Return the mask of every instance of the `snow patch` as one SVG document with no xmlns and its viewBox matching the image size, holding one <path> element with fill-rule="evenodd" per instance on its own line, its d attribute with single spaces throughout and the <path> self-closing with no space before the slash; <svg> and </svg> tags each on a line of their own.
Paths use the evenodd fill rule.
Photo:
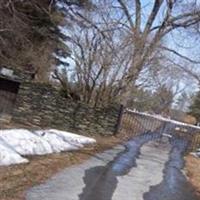
<svg viewBox="0 0 200 200">
<path fill-rule="evenodd" d="M 72 144 L 77 145 L 75 144 L 79 145 L 77 144 L 81 145 L 80 144 L 86 145 L 84 144 L 91 144 L 96 142 L 96 140 L 95 139 L 83 136 L 68 132 L 58 130 L 54 129 L 50 129 L 45 131 L 48 133 L 55 134 L 61 137 L 62 137 L 63 140 L 71 143 Z"/>
<path fill-rule="evenodd" d="M 28 160 L 22 157 L 10 147 L 3 141 L 0 138 L 0 166 L 5 165 L 18 164 L 23 163 L 27 163 L 28 161 Z"/>
<path fill-rule="evenodd" d="M 6 165 L 24 163 L 28 162 L 28 160 L 20 156 L 31 155 L 42 155 L 61 152 L 66 151 L 77 150 L 83 147 L 87 144 L 91 144 L 96 142 L 94 139 L 87 137 L 67 132 L 54 129 L 45 130 L 31 131 L 24 129 L 10 129 L 6 130 L 0 130 L 0 165 Z"/>
<path fill-rule="evenodd" d="M 36 131 L 35 134 L 39 136 L 45 140 L 50 144 L 53 151 L 54 152 L 58 152 L 56 153 L 63 151 L 76 150 L 83 147 L 83 145 L 81 144 L 73 144 L 69 142 L 71 141 L 66 141 L 60 136 L 52 132 L 50 132 L 47 130 L 45 131 Z"/>
<path fill-rule="evenodd" d="M 45 140 L 38 136 L 34 134 L 30 131 L 23 129 L 13 129 L 9 130 L 0 130 L 0 139 L 1 139 L 10 146 L 18 153 L 21 155 L 41 155 L 53 153 L 53 151 L 50 144 Z"/>
</svg>

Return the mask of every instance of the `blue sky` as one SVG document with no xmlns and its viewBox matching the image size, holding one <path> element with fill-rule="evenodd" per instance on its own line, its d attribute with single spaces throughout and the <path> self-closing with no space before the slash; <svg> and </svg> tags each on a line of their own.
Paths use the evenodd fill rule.
<svg viewBox="0 0 200 200">
<path fill-rule="evenodd" d="M 200 37 L 193 32 L 191 31 L 176 30 L 170 33 L 169 33 L 165 39 L 165 41 L 167 44 L 167 46 L 192 59 L 200 61 Z M 147 23 L 146 22 L 147 17 L 151 11 L 153 6 L 154 1 L 150 0 L 141 0 L 142 5 L 143 9 L 143 24 Z M 191 93 L 193 93 L 198 90 L 198 88 L 196 84 L 194 84 L 188 82 L 187 84 L 186 80 L 181 80 L 183 81 L 179 84 L 181 88 L 185 88 L 186 92 Z M 166 6 L 164 2 L 162 6 L 154 24 L 155 25 L 159 24 L 162 19 L 162 14 L 165 6 Z M 196 65 L 193 65 L 194 69 L 200 71 L 200 66 Z M 191 0 L 183 0 L 182 3 L 184 2 L 186 3 L 190 3 L 193 1 Z M 181 13 L 181 10 L 177 9 L 176 10 L 176 14 Z M 198 0 L 195 2 L 199 5 L 200 5 L 200 1 Z"/>
<path fill-rule="evenodd" d="M 165 43 L 167 43 L 168 47 L 174 49 L 184 55 L 197 60 L 200 60 L 199 51 L 200 53 L 199 36 L 195 36 L 195 34 L 191 32 L 175 31 L 171 32 L 173 33 L 168 34 L 168 35 L 165 39 Z M 145 24 L 146 22 L 147 17 L 151 11 L 153 6 L 153 0 L 141 0 L 143 10 L 142 15 L 142 24 Z M 197 90 L 197 86 L 194 84 L 193 86 L 191 83 L 186 83 L 184 79 L 180 84 L 181 88 L 185 88 L 186 84 L 187 84 L 186 90 L 188 93 L 192 93 Z M 158 16 L 155 21 L 154 25 L 159 24 L 160 20 L 162 20 L 162 15 L 164 8 L 165 4 L 163 4 L 162 8 L 161 8 Z M 134 11 L 134 0 L 131 0 L 129 6 L 131 11 Z M 68 60 L 73 68 L 74 64 L 73 61 L 68 59 Z M 193 0 L 184 0 L 181 2 L 190 2 Z M 195 69 L 198 69 L 198 66 L 194 66 Z M 179 8 L 178 10 L 177 8 L 176 12 L 180 12 Z M 200 0 L 197 0 L 197 3 L 200 3 Z"/>
</svg>

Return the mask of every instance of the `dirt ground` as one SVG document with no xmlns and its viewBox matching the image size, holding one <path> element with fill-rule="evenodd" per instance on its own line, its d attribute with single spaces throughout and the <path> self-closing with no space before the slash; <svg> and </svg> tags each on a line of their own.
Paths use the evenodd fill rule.
<svg viewBox="0 0 200 200">
<path fill-rule="evenodd" d="M 190 155 L 188 156 L 187 156 L 185 160 L 186 160 L 186 170 L 187 176 L 188 176 L 190 181 L 194 186 L 197 190 L 197 192 L 200 196 L 200 159 L 195 157 L 191 155 Z"/>
<path fill-rule="evenodd" d="M 96 153 L 101 152 L 114 146 L 122 142 L 128 140 L 132 135 L 120 134 L 116 136 L 97 136 L 93 137 L 97 140 L 97 145 L 89 146 L 81 150 L 74 152 L 68 152 L 56 154 L 45 156 L 41 156 L 29 157 L 30 162 L 27 164 L 15 165 L 7 167 L 0 167 L 0 200 L 24 200 L 24 191 L 33 186 L 43 182 L 44 181 L 49 178 L 54 174 L 67 167 L 71 165 L 80 163 L 87 159 Z"/>
</svg>

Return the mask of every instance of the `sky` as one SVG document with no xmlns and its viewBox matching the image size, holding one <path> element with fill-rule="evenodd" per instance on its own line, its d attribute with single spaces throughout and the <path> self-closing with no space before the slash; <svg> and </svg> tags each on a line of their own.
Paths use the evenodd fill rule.
<svg viewBox="0 0 200 200">
<path fill-rule="evenodd" d="M 195 60 L 200 61 L 200 37 L 193 32 L 191 31 L 184 31 L 176 30 L 168 34 L 165 40 L 167 44 L 168 47 L 175 50 L 183 55 Z M 197 91 L 198 89 L 198 85 L 194 82 L 187 80 L 183 79 L 180 83 L 180 88 L 184 89 L 187 93 L 191 94 Z M 153 6 L 154 1 L 150 0 L 141 0 L 142 5 L 143 9 L 143 22 L 145 25 L 147 17 L 151 11 Z M 162 15 L 165 5 L 166 7 L 165 3 L 164 3 L 154 24 L 155 25 L 159 24 L 161 19 L 162 22 L 163 15 Z M 185 4 L 190 3 L 195 1 L 192 0 L 182 0 L 182 4 L 184 2 Z M 200 68 L 200 66 L 198 65 L 193 65 L 192 63 L 192 67 L 196 70 L 200 71 L 198 68 Z M 181 10 L 180 9 L 176 9 L 176 11 L 175 15 L 180 14 Z M 200 5 L 200 0 L 196 0 L 196 4 Z"/>
<path fill-rule="evenodd" d="M 185 33 L 187 32 L 179 31 L 173 31 L 172 33 L 168 34 L 168 35 L 165 40 L 165 43 L 167 43 L 168 47 L 175 50 L 184 55 L 193 59 L 200 60 L 199 52 L 200 52 L 199 38 L 200 37 L 195 35 L 192 31 Z M 153 6 L 153 0 L 141 0 L 143 10 L 142 15 L 142 24 L 145 25 L 147 17 L 151 11 Z M 187 79 L 182 79 L 180 82 L 180 88 L 184 89 L 187 93 L 193 93 L 198 90 L 198 89 L 197 85 L 193 82 Z M 154 24 L 155 25 L 159 24 L 160 20 L 162 20 L 162 15 L 165 5 L 164 3 L 163 6 L 160 11 L 157 19 Z M 72 68 L 75 66 L 74 62 L 68 58 L 67 60 Z M 194 0 L 182 0 L 182 2 L 189 3 L 190 3 Z M 135 1 L 133 0 L 130 3 L 129 8 L 133 9 L 132 3 Z M 176 13 L 174 14 L 181 13 L 181 9 L 176 9 Z M 193 66 L 195 70 L 198 70 L 199 66 L 192 65 L 192 68 Z M 68 34 L 67 29 L 64 29 L 64 33 Z M 196 0 L 197 4 L 200 4 L 200 0 Z M 177 60 L 178 63 L 181 60 Z"/>
</svg>

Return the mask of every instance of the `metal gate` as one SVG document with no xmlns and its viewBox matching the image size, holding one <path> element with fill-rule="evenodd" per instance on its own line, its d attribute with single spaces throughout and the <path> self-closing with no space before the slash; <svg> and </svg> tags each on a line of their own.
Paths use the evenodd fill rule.
<svg viewBox="0 0 200 200">
<path fill-rule="evenodd" d="M 125 132 L 134 136 L 135 136 L 146 133 L 156 133 L 160 134 L 160 138 L 164 135 L 168 135 L 169 136 L 173 139 L 182 139 L 183 141 L 187 141 L 188 145 L 187 151 L 189 152 L 194 150 L 200 147 L 200 127 L 184 123 L 166 118 L 160 116 L 143 113 L 127 109 L 125 109 L 121 120 L 120 131 Z"/>
<path fill-rule="evenodd" d="M 15 102 L 19 87 L 19 83 L 14 81 L 9 80 L 1 78 L 0 79 L 0 118 L 3 118 L 5 116 L 11 115 Z"/>
</svg>

